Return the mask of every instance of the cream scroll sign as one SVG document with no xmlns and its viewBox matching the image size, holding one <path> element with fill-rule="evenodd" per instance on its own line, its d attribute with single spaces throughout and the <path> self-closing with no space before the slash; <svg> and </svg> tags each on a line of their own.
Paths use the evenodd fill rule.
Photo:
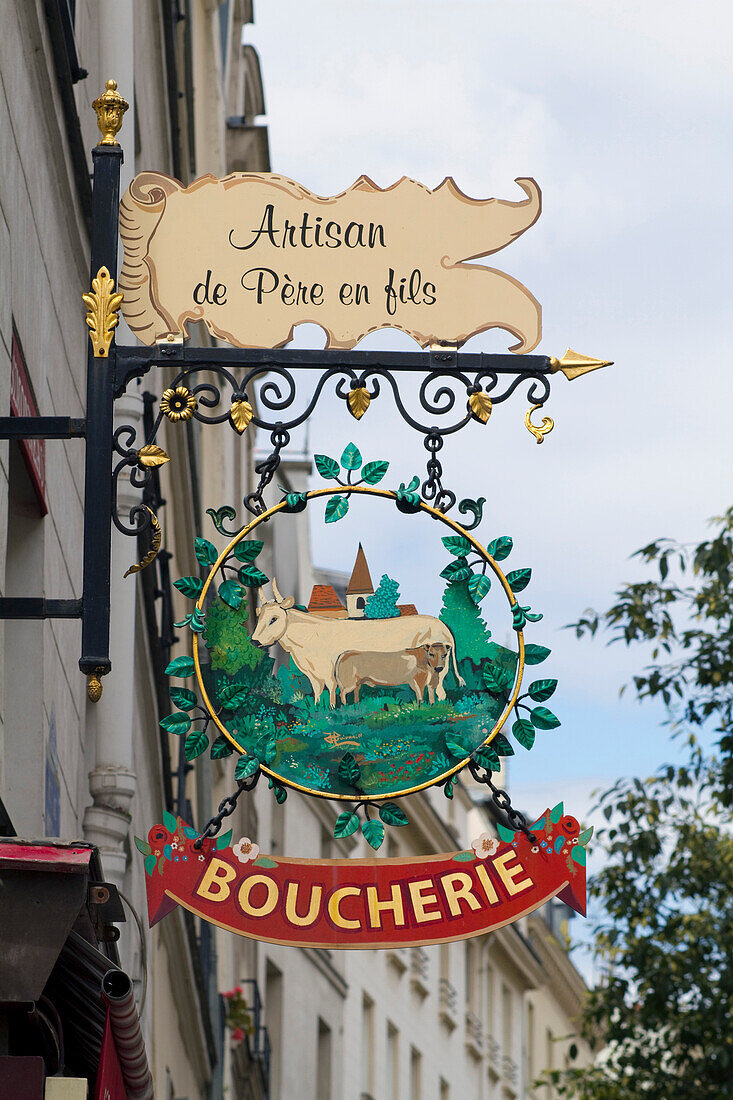
<svg viewBox="0 0 733 1100">
<path fill-rule="evenodd" d="M 507 329 L 517 339 L 511 351 L 530 352 L 541 337 L 541 307 L 532 294 L 508 273 L 470 262 L 503 249 L 536 222 L 541 210 L 540 190 L 532 178 L 515 181 L 527 197 L 519 201 L 470 199 L 448 177 L 434 192 L 407 177 L 383 191 L 364 175 L 338 197 L 322 198 L 280 175 L 237 173 L 220 180 L 207 175 L 187 187 L 165 175 L 146 171 L 135 178 L 121 202 L 120 229 L 125 258 L 118 285 L 124 295 L 122 312 L 132 331 L 147 345 L 170 335 L 188 337 L 188 322 L 204 321 L 211 334 L 238 347 L 274 348 L 287 344 L 297 323 L 313 322 L 325 329 L 328 347 L 351 348 L 370 331 L 388 327 L 405 331 L 423 346 L 438 342 L 460 345 L 473 335 L 491 328 Z"/>
</svg>

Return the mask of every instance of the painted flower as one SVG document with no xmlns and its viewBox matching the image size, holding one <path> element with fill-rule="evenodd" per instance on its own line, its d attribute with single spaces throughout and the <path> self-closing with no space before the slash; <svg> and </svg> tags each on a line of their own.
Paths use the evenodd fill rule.
<svg viewBox="0 0 733 1100">
<path fill-rule="evenodd" d="M 178 850 L 179 846 L 177 841 L 175 839 L 171 844 L 172 851 L 173 850 Z"/>
<path fill-rule="evenodd" d="M 174 422 L 185 421 L 191 419 L 197 407 L 197 398 L 184 386 L 179 386 L 174 389 L 168 389 L 163 392 L 160 403 L 160 409 L 168 419 Z"/>
<path fill-rule="evenodd" d="M 198 860 L 202 862 L 205 860 L 205 856 L 203 854 L 199 854 L 198 859 Z"/>
<path fill-rule="evenodd" d="M 242 837 L 233 847 L 233 852 L 240 863 L 247 863 L 258 858 L 260 851 L 259 846 L 246 837 Z"/>
<path fill-rule="evenodd" d="M 483 832 L 475 839 L 470 843 L 478 859 L 484 859 L 494 854 L 499 849 L 499 842 L 487 832 Z"/>
</svg>

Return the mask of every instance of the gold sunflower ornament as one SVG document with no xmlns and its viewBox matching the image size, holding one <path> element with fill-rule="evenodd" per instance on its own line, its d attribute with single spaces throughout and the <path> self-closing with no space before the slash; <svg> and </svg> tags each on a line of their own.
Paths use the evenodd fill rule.
<svg viewBox="0 0 733 1100">
<path fill-rule="evenodd" d="M 184 386 L 179 386 L 174 389 L 166 389 L 161 397 L 160 406 L 161 410 L 167 418 L 173 422 L 187 421 L 192 418 L 197 407 L 197 398 Z"/>
</svg>

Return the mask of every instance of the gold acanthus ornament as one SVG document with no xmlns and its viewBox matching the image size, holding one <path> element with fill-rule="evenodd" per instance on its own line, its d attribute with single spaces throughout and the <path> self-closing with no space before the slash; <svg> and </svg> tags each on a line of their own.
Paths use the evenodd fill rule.
<svg viewBox="0 0 733 1100">
<path fill-rule="evenodd" d="M 119 145 L 115 137 L 122 127 L 124 113 L 129 109 L 129 103 L 118 93 L 116 80 L 111 79 L 106 82 L 106 91 L 92 102 L 92 106 L 97 115 L 97 123 L 102 136 L 99 145 Z"/>
<path fill-rule="evenodd" d="M 82 299 L 87 307 L 86 322 L 89 328 L 95 357 L 108 357 L 109 349 L 113 335 L 113 331 L 119 321 L 119 308 L 123 298 L 123 294 L 114 292 L 115 283 L 106 266 L 101 266 L 93 280 L 91 292 L 82 295 Z"/>
</svg>

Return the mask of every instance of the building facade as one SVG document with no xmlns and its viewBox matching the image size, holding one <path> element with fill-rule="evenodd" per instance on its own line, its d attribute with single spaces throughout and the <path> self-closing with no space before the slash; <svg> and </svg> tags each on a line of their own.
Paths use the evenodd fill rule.
<svg viewBox="0 0 733 1100">
<path fill-rule="evenodd" d="M 224 425 L 202 432 L 194 422 L 168 426 L 160 441 L 172 458 L 144 492 L 125 482 L 117 502 L 122 525 L 142 499 L 159 514 L 164 550 L 150 569 L 122 579 L 148 545 L 112 532 L 112 670 L 99 701 L 91 702 L 77 667 L 81 629 L 75 619 L 0 620 L 0 834 L 35 839 L 81 840 L 98 850 L 106 881 L 117 887 L 127 915 L 118 944 L 120 966 L 132 979 L 156 1095 L 163 1100 L 219 1100 L 223 1097 L 331 1100 L 450 1100 L 534 1097 L 533 1078 L 564 1060 L 585 990 L 561 940 L 557 911 L 535 915 L 482 939 L 433 948 L 382 952 L 308 951 L 237 939 L 176 910 L 151 931 L 146 928 L 144 872 L 133 843 L 168 809 L 201 827 L 233 786 L 231 760 L 200 760 L 192 772 L 179 741 L 158 726 L 171 709 L 164 667 L 188 642 L 174 625 L 186 612 L 171 580 L 199 572 L 192 545 L 199 534 L 215 540 L 206 509 L 241 502 L 256 484 L 253 434 L 237 435 Z M 90 104 L 111 76 L 130 105 L 120 137 L 124 152 L 123 189 L 139 170 L 159 170 L 188 182 L 202 174 L 270 170 L 264 95 L 258 56 L 245 37 L 255 13 L 249 0 L 6 0 L 0 20 L 0 392 L 3 415 L 85 416 L 86 331 L 81 295 L 89 289 L 92 148 L 99 138 Z M 3 595 L 74 599 L 81 593 L 84 441 L 0 442 L 0 577 Z M 327 802 L 292 796 L 281 806 L 258 790 L 232 817 L 233 829 L 276 854 L 362 855 L 357 842 L 332 839 L 336 810 Z M 312 564 L 306 515 L 297 518 L 297 539 L 285 542 L 266 532 L 263 568 L 303 605 L 319 600 L 322 613 L 362 615 L 374 588 L 365 559 L 349 578 L 329 577 Z M 418 855 L 464 845 L 493 822 L 475 791 L 459 784 L 452 802 L 432 790 L 416 797 L 411 824 L 391 840 L 387 855 Z M 170 372 L 162 371 L 130 387 L 116 411 L 142 441 Z M 250 1014 L 244 1038 L 233 1043 L 223 993 L 240 986 Z M 277 479 L 294 491 L 308 487 L 309 459 L 301 456 L 283 460 Z M 0 1026 L 0 1057 L 13 1054 L 12 1044 Z M 121 322 L 116 338 L 132 343 Z"/>
</svg>

